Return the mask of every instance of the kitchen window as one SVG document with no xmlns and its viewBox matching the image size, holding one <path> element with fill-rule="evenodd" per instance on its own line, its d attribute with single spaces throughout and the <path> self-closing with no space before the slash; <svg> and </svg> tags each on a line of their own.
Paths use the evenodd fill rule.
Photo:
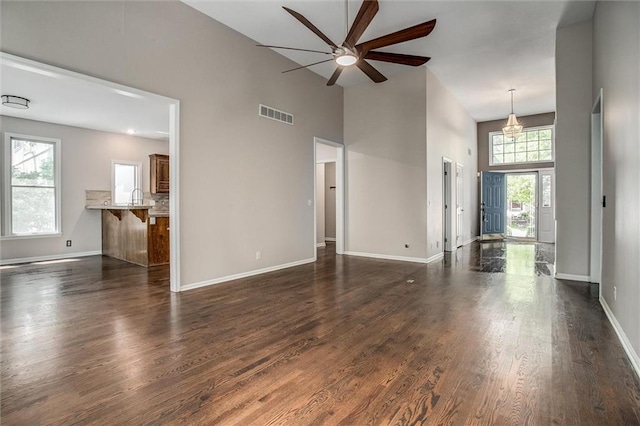
<svg viewBox="0 0 640 426">
<path fill-rule="evenodd" d="M 61 140 L 55 139 L 9 133 L 5 133 L 5 195 L 4 212 L 5 222 L 3 235 L 7 237 L 20 237 L 57 235 L 61 234 L 61 203 L 60 152 Z"/>
<path fill-rule="evenodd" d="M 491 132 L 489 135 L 489 157 L 491 166 L 496 166 L 506 164 L 514 164 L 531 163 L 550 162 L 554 162 L 554 137 L 553 126 L 538 127 L 523 129 L 522 133 L 515 138 L 511 138 L 505 137 L 501 131 L 497 132 Z"/>
<path fill-rule="evenodd" d="M 141 204 L 143 196 L 141 189 L 141 174 L 142 164 L 139 162 L 117 161 L 112 161 L 112 196 L 113 204 L 117 205 L 136 204 Z"/>
</svg>

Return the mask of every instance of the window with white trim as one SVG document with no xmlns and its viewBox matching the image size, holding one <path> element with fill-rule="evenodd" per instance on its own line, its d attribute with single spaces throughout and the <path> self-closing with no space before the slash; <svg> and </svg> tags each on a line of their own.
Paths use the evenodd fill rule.
<svg viewBox="0 0 640 426">
<path fill-rule="evenodd" d="M 511 138 L 505 137 L 501 131 L 489 133 L 489 156 L 491 166 L 507 164 L 554 162 L 554 135 L 553 126 L 543 126 L 523 129 L 522 133 L 515 138 Z"/>
<path fill-rule="evenodd" d="M 120 161 L 112 160 L 112 196 L 113 204 L 119 205 L 126 204 L 133 204 L 134 201 L 141 202 L 143 194 L 141 190 L 141 175 L 142 165 L 140 162 Z"/>
<path fill-rule="evenodd" d="M 61 233 L 60 160 L 60 140 L 33 136 L 5 133 L 5 201 L 4 205 L 5 229 L 5 236 L 13 237 L 57 234 Z"/>
</svg>

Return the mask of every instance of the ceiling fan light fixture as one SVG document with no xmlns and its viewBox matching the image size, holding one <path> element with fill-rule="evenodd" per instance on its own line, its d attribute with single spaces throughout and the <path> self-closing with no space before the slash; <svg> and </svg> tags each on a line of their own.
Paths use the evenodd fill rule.
<svg viewBox="0 0 640 426">
<path fill-rule="evenodd" d="M 30 100 L 22 97 L 10 95 L 2 95 L 2 105 L 18 109 L 28 109 L 29 107 Z"/>
<path fill-rule="evenodd" d="M 518 121 L 516 116 L 513 111 L 513 93 L 516 89 L 510 89 L 509 91 L 511 94 L 511 112 L 508 117 L 506 125 L 502 129 L 503 135 L 508 138 L 514 138 L 522 133 L 523 127 Z"/>
<path fill-rule="evenodd" d="M 336 50 L 335 57 L 335 61 L 338 65 L 343 66 L 349 66 L 353 65 L 357 62 L 358 58 L 354 53 L 349 50 L 345 48 L 340 48 Z"/>
</svg>

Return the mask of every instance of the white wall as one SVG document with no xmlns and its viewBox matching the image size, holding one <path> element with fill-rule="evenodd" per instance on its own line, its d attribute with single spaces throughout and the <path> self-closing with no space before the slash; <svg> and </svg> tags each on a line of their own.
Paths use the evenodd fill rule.
<svg viewBox="0 0 640 426">
<path fill-rule="evenodd" d="M 183 286 L 205 284 L 228 276 L 313 258 L 314 205 L 308 205 L 314 194 L 313 138 L 318 137 L 338 142 L 342 141 L 343 91 L 340 86 L 326 87 L 326 80 L 307 70 L 284 74 L 280 72 L 294 66 L 292 62 L 268 49 L 256 48 L 254 42 L 180 2 L 20 2 L 2 1 L 1 6 L 0 45 L 3 51 L 98 77 L 180 100 L 180 210 L 181 282 Z M 295 114 L 295 127 L 257 117 L 259 103 Z M 257 250 L 262 252 L 261 261 L 254 257 Z"/>
<path fill-rule="evenodd" d="M 556 249 L 556 272 L 561 276 L 563 274 L 587 280 L 589 276 L 590 211 L 590 116 L 592 105 L 592 20 L 556 30 L 556 133 L 555 137 L 556 173 L 556 214 L 557 226 Z"/>
<path fill-rule="evenodd" d="M 337 161 L 337 153 L 338 151 L 336 147 L 329 145 L 321 143 L 316 143 L 316 163 L 322 163 L 333 162 Z"/>
<path fill-rule="evenodd" d="M 324 244 L 325 240 L 325 164 L 316 164 L 316 237 L 317 244 Z"/>
<path fill-rule="evenodd" d="M 47 123 L 4 116 L 0 116 L 0 125 L 3 141 L 6 132 L 61 139 L 61 190 L 62 236 L 55 237 L 2 240 L 1 260 L 19 259 L 101 251 L 101 216 L 99 211 L 90 211 L 85 209 L 85 190 L 110 190 L 112 160 L 136 161 L 142 163 L 142 187 L 145 192 L 149 191 L 149 155 L 156 153 L 168 154 L 168 141 L 163 141 Z M 72 240 L 72 247 L 65 247 L 66 240 Z"/>
<path fill-rule="evenodd" d="M 426 203 L 426 89 L 425 68 L 413 72 L 391 76 L 384 84 L 366 84 L 344 89 L 344 132 L 347 162 L 346 251 L 391 256 L 399 256 L 426 259 L 426 232 L 427 226 Z"/>
<path fill-rule="evenodd" d="M 603 91 L 604 133 L 603 172 L 604 193 L 607 197 L 607 206 L 603 211 L 604 232 L 603 237 L 603 256 L 601 290 L 603 296 L 635 352 L 636 368 L 640 359 L 640 265 L 640 226 L 637 217 L 640 210 L 640 69 L 640 2 L 598 2 L 594 14 L 593 57 L 593 103 L 601 87 Z M 613 286 L 617 286 L 617 301 L 613 296 Z"/>
<path fill-rule="evenodd" d="M 443 251 L 443 156 L 453 161 L 452 170 L 455 174 L 455 163 L 463 164 L 463 195 L 464 221 L 467 225 L 464 230 L 463 243 L 478 236 L 478 213 L 477 144 L 477 124 L 459 102 L 430 70 L 426 72 L 426 91 L 427 113 L 426 118 L 427 154 L 427 199 L 428 206 L 427 217 L 428 221 L 427 238 L 428 243 L 427 256 L 431 257 Z M 452 236 L 455 240 L 456 233 L 456 208 L 448 209 L 451 215 Z M 457 199 L 455 177 L 452 183 L 452 200 Z"/>
</svg>

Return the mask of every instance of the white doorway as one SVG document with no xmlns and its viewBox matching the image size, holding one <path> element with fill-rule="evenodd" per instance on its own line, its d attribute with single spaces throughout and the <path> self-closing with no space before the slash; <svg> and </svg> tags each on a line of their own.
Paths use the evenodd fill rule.
<svg viewBox="0 0 640 426">
<path fill-rule="evenodd" d="M 464 197 L 463 186 L 464 178 L 463 180 L 464 172 L 463 165 L 456 163 L 456 242 L 456 247 L 461 247 L 464 243 Z"/>
<path fill-rule="evenodd" d="M 170 292 L 181 292 L 180 275 L 180 248 L 179 191 L 180 187 L 179 180 L 180 173 L 179 169 L 180 101 L 175 99 L 98 78 L 42 63 L 6 53 L 0 51 L 0 58 L 3 64 L 10 64 L 14 68 L 30 71 L 40 75 L 52 77 L 51 83 L 44 82 L 45 87 L 52 87 L 56 85 L 54 80 L 60 81 L 61 78 L 67 81 L 72 81 L 74 85 L 105 89 L 106 92 L 136 99 L 156 105 L 160 105 L 166 112 L 170 131 L 166 134 L 169 140 L 170 172 L 169 215 L 170 243 Z M 95 101 L 103 109 L 105 104 L 100 101 Z M 57 117 L 56 124 L 68 124 L 61 121 Z M 101 90 L 91 91 L 94 95 Z M 47 122 L 54 122 L 50 120 L 37 120 Z"/>
<path fill-rule="evenodd" d="M 505 237 L 526 240 L 536 240 L 538 236 L 538 173 L 534 172 L 515 172 L 513 173 L 506 173 L 506 212 L 504 216 L 506 221 L 505 228 Z"/>
<path fill-rule="evenodd" d="M 452 160 L 443 157 L 443 231 L 444 251 L 452 252 L 456 247 L 453 235 L 454 235 L 452 227 L 452 180 L 453 176 L 452 171 Z"/>
<path fill-rule="evenodd" d="M 314 199 L 315 203 L 314 218 L 314 259 L 317 259 L 317 248 L 326 245 L 325 241 L 335 241 L 336 254 L 344 254 L 344 145 L 319 138 L 314 138 L 314 162 L 313 166 L 314 176 Z M 327 179 L 326 171 L 330 173 L 334 180 Z M 335 232 L 335 236 L 325 234 L 329 227 L 329 234 Z M 333 212 L 335 219 L 330 216 Z M 330 210 L 327 215 L 327 206 Z"/>
<path fill-rule="evenodd" d="M 591 216 L 590 265 L 590 281 L 593 283 L 601 283 L 602 249 L 602 218 L 606 200 L 603 193 L 602 171 L 603 141 L 603 132 L 602 89 L 601 89 L 593 106 L 591 116 Z"/>
</svg>

